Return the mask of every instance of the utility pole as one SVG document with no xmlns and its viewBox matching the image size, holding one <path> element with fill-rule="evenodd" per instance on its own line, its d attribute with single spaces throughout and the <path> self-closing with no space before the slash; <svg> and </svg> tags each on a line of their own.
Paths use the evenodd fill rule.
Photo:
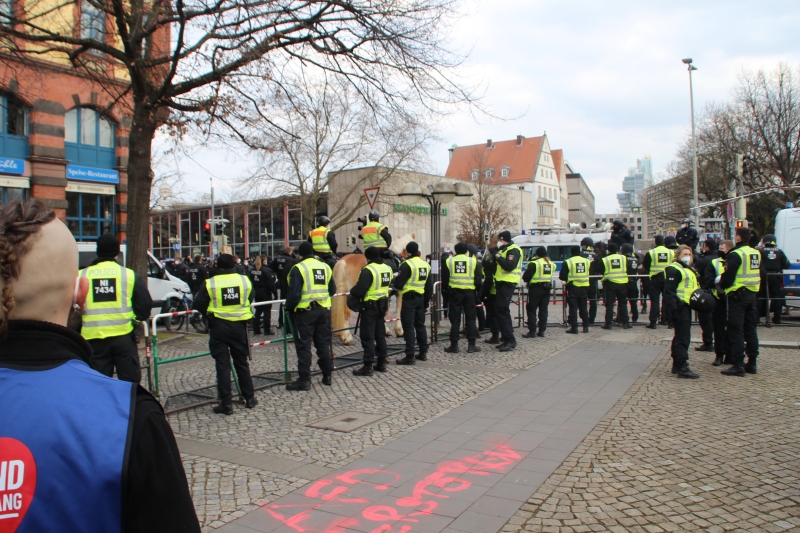
<svg viewBox="0 0 800 533">
<path fill-rule="evenodd" d="M 693 85 L 692 72 L 698 69 L 692 63 L 692 58 L 686 58 L 681 61 L 688 66 L 690 89 L 690 103 L 691 111 L 692 133 L 693 161 L 693 204 L 695 228 L 699 231 L 699 209 L 697 175 L 697 149 L 695 123 L 693 92 Z"/>
<path fill-rule="evenodd" d="M 735 216 L 737 220 L 742 222 L 743 227 L 748 227 L 747 217 L 746 200 L 743 196 L 745 193 L 743 179 L 743 164 L 744 158 L 743 154 L 735 154 L 736 172 L 739 198 L 735 201 Z"/>
<path fill-rule="evenodd" d="M 214 258 L 213 248 L 215 241 L 216 232 L 215 231 L 216 223 L 214 207 L 214 197 L 213 178 L 209 178 L 211 186 L 210 190 L 211 196 L 211 217 L 210 215 L 211 222 L 210 227 L 210 231 L 212 250 L 212 258 Z"/>
</svg>

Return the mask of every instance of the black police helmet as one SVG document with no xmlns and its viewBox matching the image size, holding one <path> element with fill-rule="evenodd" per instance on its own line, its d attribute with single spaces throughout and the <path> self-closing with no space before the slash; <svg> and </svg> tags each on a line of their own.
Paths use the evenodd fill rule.
<svg viewBox="0 0 800 533">
<path fill-rule="evenodd" d="M 368 217 L 370 221 L 379 221 L 380 217 L 379 211 L 373 210 L 369 213 Z"/>
<path fill-rule="evenodd" d="M 330 222 L 330 218 L 326 216 L 322 215 L 324 216 L 319 216 L 317 220 L 319 226 L 320 225 L 326 226 L 331 223 Z"/>
<path fill-rule="evenodd" d="M 628 243 L 624 243 L 620 248 L 620 252 L 624 255 L 629 255 L 633 253 L 633 246 Z"/>
<path fill-rule="evenodd" d="M 690 307 L 699 313 L 709 313 L 713 311 L 716 304 L 715 298 L 713 297 L 711 293 L 701 289 L 696 289 L 690 297 Z"/>
<path fill-rule="evenodd" d="M 584 237 L 581 241 L 581 243 L 580 243 L 582 247 L 591 247 L 595 244 L 594 243 L 593 239 L 590 237 Z"/>
<path fill-rule="evenodd" d="M 622 226 L 623 224 L 622 220 L 620 219 L 614 219 L 613 223 L 611 223 L 615 226 Z"/>
<path fill-rule="evenodd" d="M 677 248 L 677 241 L 675 237 L 673 236 L 666 236 L 664 240 L 664 246 L 671 249 Z"/>
<path fill-rule="evenodd" d="M 682 218 L 681 224 L 691 223 L 690 220 L 691 219 L 685 218 L 683 220 Z"/>
</svg>

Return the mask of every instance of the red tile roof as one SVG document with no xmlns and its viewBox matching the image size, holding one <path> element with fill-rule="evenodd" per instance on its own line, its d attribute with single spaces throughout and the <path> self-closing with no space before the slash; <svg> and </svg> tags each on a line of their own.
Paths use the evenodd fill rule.
<svg viewBox="0 0 800 533">
<path fill-rule="evenodd" d="M 520 147 L 515 140 L 493 142 L 493 148 L 489 148 L 484 144 L 455 147 L 445 177 L 466 180 L 471 180 L 472 170 L 477 169 L 484 171 L 490 168 L 494 168 L 494 180 L 498 183 L 522 183 L 532 181 L 541 147 L 543 137 L 524 138 Z M 508 166 L 510 170 L 508 178 L 500 178 L 502 166 Z"/>
<path fill-rule="evenodd" d="M 565 176 L 562 176 L 563 158 L 563 149 L 557 149 L 550 152 L 557 176 L 560 184 L 564 182 Z"/>
</svg>

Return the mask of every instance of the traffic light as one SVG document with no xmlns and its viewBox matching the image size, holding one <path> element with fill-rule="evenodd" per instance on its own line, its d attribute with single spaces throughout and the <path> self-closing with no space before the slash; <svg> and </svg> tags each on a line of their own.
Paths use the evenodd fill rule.
<svg viewBox="0 0 800 533">
<path fill-rule="evenodd" d="M 744 222 L 740 220 L 736 222 L 736 227 L 744 227 Z"/>
<path fill-rule="evenodd" d="M 208 222 L 204 224 L 203 235 L 204 239 L 207 243 L 210 240 L 211 236 L 210 232 L 211 226 Z"/>
</svg>

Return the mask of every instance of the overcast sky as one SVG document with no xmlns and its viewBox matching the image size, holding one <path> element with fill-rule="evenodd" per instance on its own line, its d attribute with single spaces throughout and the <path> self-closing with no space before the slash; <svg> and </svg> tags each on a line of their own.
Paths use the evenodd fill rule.
<svg viewBox="0 0 800 533">
<path fill-rule="evenodd" d="M 513 138 L 517 135 L 537 136 L 546 131 L 553 149 L 562 148 L 569 163 L 583 175 L 596 197 L 596 213 L 616 212 L 616 193 L 621 191 L 621 180 L 638 158 L 650 153 L 655 174 L 664 171 L 684 135 L 691 131 L 688 74 L 680 59 L 691 56 L 699 70 L 694 73 L 695 107 L 699 112 L 707 102 L 727 100 L 742 70 L 772 69 L 781 61 L 800 66 L 800 41 L 797 36 L 800 2 L 792 0 L 762 2 L 723 0 L 653 2 L 597 0 L 468 0 L 463 6 L 466 14 L 452 31 L 454 48 L 471 51 L 467 68 L 474 81 L 483 81 L 487 87 L 484 103 L 500 116 L 521 118 L 507 121 L 477 121 L 467 111 L 448 118 L 440 129 L 441 142 L 430 146 L 433 168 L 444 174 L 448 158 L 447 148 L 453 144 L 466 145 Z M 210 171 L 218 188 L 228 187 L 222 180 L 238 177 L 247 167 L 240 155 L 205 149 L 189 159 L 182 159 L 181 169 L 191 190 L 206 190 Z"/>
</svg>

